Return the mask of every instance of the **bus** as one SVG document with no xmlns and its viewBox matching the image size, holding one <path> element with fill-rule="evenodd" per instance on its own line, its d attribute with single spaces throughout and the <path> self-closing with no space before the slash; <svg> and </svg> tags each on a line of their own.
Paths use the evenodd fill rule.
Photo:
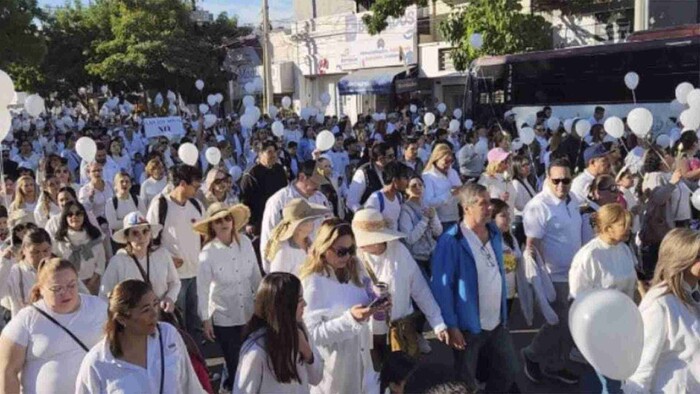
<svg viewBox="0 0 700 394">
<path fill-rule="evenodd" d="M 657 134 L 671 129 L 678 114 L 671 111 L 670 104 L 675 97 L 675 87 L 686 80 L 696 87 L 700 86 L 700 24 L 671 28 L 633 33 L 625 42 L 593 46 L 560 49 L 502 56 L 484 57 L 475 60 L 471 65 L 468 83 L 470 92 L 469 103 L 472 118 L 482 120 L 504 113 L 507 109 L 514 112 L 519 126 L 525 122 L 532 125 L 535 119 L 535 114 L 545 106 L 551 106 L 553 115 L 563 119 L 579 117 L 587 119 L 592 116 L 596 106 L 605 107 L 605 117 L 614 116 L 625 118 L 634 107 L 645 107 L 654 114 L 653 132 Z M 624 76 L 632 70 L 639 75 L 639 83 L 633 95 L 624 83 Z"/>
</svg>

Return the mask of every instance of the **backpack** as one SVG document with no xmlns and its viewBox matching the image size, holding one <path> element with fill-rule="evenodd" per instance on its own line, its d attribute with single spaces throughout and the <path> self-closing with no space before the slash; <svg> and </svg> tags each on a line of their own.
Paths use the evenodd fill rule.
<svg viewBox="0 0 700 394">
<path fill-rule="evenodd" d="M 158 222 L 164 229 L 165 222 L 167 217 L 168 207 L 166 199 L 164 195 L 160 194 L 158 198 Z M 191 198 L 188 200 L 196 209 L 201 216 L 202 212 L 202 208 L 196 198 Z M 162 229 L 160 234 L 152 240 L 155 246 L 160 246 L 162 242 Z"/>
<path fill-rule="evenodd" d="M 116 212 L 118 208 L 118 198 L 117 196 L 113 196 L 112 200 L 112 204 Z M 135 194 L 131 193 L 130 193 L 132 200 L 138 211 L 138 198 Z"/>
<path fill-rule="evenodd" d="M 666 220 L 666 206 L 671 203 L 672 194 L 676 186 L 671 184 L 658 187 L 651 191 L 645 205 L 645 208 L 642 214 L 640 223 L 641 227 L 639 238 L 643 245 L 650 245 L 659 244 L 667 233 L 672 229 L 668 224 Z"/>
<path fill-rule="evenodd" d="M 381 190 L 374 192 L 374 194 L 378 196 L 377 197 L 379 201 L 380 207 L 380 213 L 384 213 L 383 212 L 385 208 L 385 199 L 384 195 Z M 403 196 L 400 192 L 396 194 L 400 205 L 403 205 Z"/>
</svg>

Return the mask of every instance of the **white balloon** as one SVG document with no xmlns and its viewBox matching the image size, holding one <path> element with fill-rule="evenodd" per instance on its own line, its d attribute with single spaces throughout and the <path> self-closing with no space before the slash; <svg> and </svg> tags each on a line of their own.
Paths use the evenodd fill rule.
<svg viewBox="0 0 700 394">
<path fill-rule="evenodd" d="M 249 94 L 251 94 L 255 92 L 255 84 L 252 82 L 247 82 L 244 86 L 245 91 Z"/>
<path fill-rule="evenodd" d="M 683 125 L 685 129 L 697 130 L 700 126 L 700 108 L 696 109 L 694 108 L 690 108 L 682 112 L 680 116 L 680 121 Z"/>
<path fill-rule="evenodd" d="M 95 157 L 96 151 L 96 144 L 94 140 L 88 137 L 82 137 L 77 140 L 75 147 L 77 152 L 82 159 L 89 163 L 93 161 Z"/>
<path fill-rule="evenodd" d="M 264 84 L 263 79 L 260 77 L 256 77 L 253 81 L 253 85 L 256 90 L 262 90 L 264 86 Z"/>
<path fill-rule="evenodd" d="M 515 138 L 511 143 L 511 150 L 513 151 L 517 151 L 521 149 L 524 145 L 523 141 L 519 138 Z"/>
<path fill-rule="evenodd" d="M 435 115 L 431 112 L 429 112 L 424 115 L 424 122 L 427 127 L 428 127 L 432 126 L 435 121 Z"/>
<path fill-rule="evenodd" d="M 244 107 L 248 108 L 247 107 L 255 105 L 255 99 L 254 97 L 250 95 L 246 95 L 245 97 L 244 95 L 242 102 L 243 100 Z"/>
<path fill-rule="evenodd" d="M 8 109 L 0 107 L 0 141 L 4 140 L 10 131 L 12 127 L 12 117 Z"/>
<path fill-rule="evenodd" d="M 247 129 L 251 129 L 255 124 L 257 121 L 257 119 L 255 119 L 253 114 L 249 113 L 246 113 L 248 114 L 244 114 L 240 119 L 240 122 L 242 127 Z"/>
<path fill-rule="evenodd" d="M 644 138 L 650 132 L 653 122 L 653 115 L 648 109 L 639 107 L 641 108 L 636 108 L 629 112 L 627 119 L 628 124 L 633 133 L 639 137 Z"/>
<path fill-rule="evenodd" d="M 171 103 L 168 108 L 169 108 L 169 114 L 172 115 L 176 115 L 177 113 L 177 106 L 173 103 Z"/>
<path fill-rule="evenodd" d="M 210 109 L 208 105 L 203 103 L 199 105 L 199 110 L 201 114 L 205 114 L 210 111 L 208 110 Z"/>
<path fill-rule="evenodd" d="M 284 96 L 282 100 L 282 104 L 285 109 L 287 109 L 290 107 L 291 103 L 291 98 L 288 96 Z"/>
<path fill-rule="evenodd" d="M 108 93 L 109 89 L 110 88 L 106 85 L 102 85 L 101 87 L 101 91 L 105 96 Z"/>
<path fill-rule="evenodd" d="M 277 107 L 273 105 L 269 105 L 268 108 L 268 113 L 270 117 L 274 119 L 278 113 L 278 109 Z"/>
<path fill-rule="evenodd" d="M 221 160 L 222 155 L 220 150 L 216 147 L 209 147 L 205 152 L 205 156 L 209 164 L 213 166 L 217 166 Z"/>
<path fill-rule="evenodd" d="M 437 107 L 438 111 L 442 114 L 444 114 L 447 108 L 446 104 L 444 103 L 439 103 Z"/>
<path fill-rule="evenodd" d="M 604 124 L 604 128 L 607 134 L 614 138 L 619 139 L 624 135 L 624 123 L 619 117 L 611 116 L 605 120 Z"/>
<path fill-rule="evenodd" d="M 529 127 L 525 127 L 520 130 L 519 135 L 520 135 L 520 139 L 524 144 L 529 145 L 535 140 L 535 134 L 533 128 Z"/>
<path fill-rule="evenodd" d="M 274 135 L 278 137 L 282 137 L 284 134 L 284 126 L 282 122 L 280 121 L 276 121 L 272 124 L 271 128 Z"/>
<path fill-rule="evenodd" d="M 561 124 L 561 120 L 557 117 L 551 116 L 547 121 L 547 125 L 548 129 L 553 131 L 554 132 L 558 130 Z"/>
<path fill-rule="evenodd" d="M 619 291 L 611 289 L 596 289 L 578 296 L 570 308 L 569 317 L 569 325 L 572 336 L 578 348 L 595 370 L 612 379 L 619 380 L 624 380 L 630 377 L 636 370 L 639 364 L 644 344 L 644 328 L 641 315 L 637 307 L 631 299 Z"/>
<path fill-rule="evenodd" d="M 155 97 L 154 101 L 157 106 L 160 107 L 163 105 L 164 101 L 164 99 L 161 93 L 157 93 L 157 94 Z"/>
<path fill-rule="evenodd" d="M 195 88 L 196 86 L 197 90 L 202 91 L 204 87 L 204 82 L 201 80 L 197 80 L 195 83 Z"/>
<path fill-rule="evenodd" d="M 207 114 L 205 115 L 204 116 L 204 125 L 205 129 L 208 129 L 215 125 L 218 119 L 216 115 L 212 114 Z"/>
<path fill-rule="evenodd" d="M 14 85 L 12 80 L 8 74 L 1 70 L 0 71 L 0 107 L 3 108 L 10 104 L 13 99 L 15 94 Z"/>
<path fill-rule="evenodd" d="M 692 84 L 688 82 L 682 82 L 677 86 L 675 92 L 676 98 L 680 104 L 687 104 L 687 97 L 688 95 L 694 88 Z"/>
<path fill-rule="evenodd" d="M 207 99 L 207 103 L 208 103 L 210 107 L 212 107 L 217 104 L 217 99 L 215 95 L 208 95 Z"/>
<path fill-rule="evenodd" d="M 415 104 L 411 104 L 409 108 L 411 113 L 416 113 L 417 111 L 417 106 Z"/>
<path fill-rule="evenodd" d="M 316 122 L 319 123 L 323 123 L 325 118 L 324 114 L 318 113 L 315 118 Z"/>
<path fill-rule="evenodd" d="M 696 209 L 700 210 L 700 189 L 696 189 L 693 193 L 691 197 L 691 200 L 692 204 Z"/>
<path fill-rule="evenodd" d="M 582 138 L 587 135 L 591 128 L 591 125 L 589 121 L 584 119 L 580 119 L 582 120 L 577 121 L 575 126 L 575 130 L 578 135 Z"/>
<path fill-rule="evenodd" d="M 686 109 L 686 105 L 682 104 L 676 99 L 675 99 L 671 101 L 670 106 L 671 115 L 674 116 L 678 116 Z"/>
<path fill-rule="evenodd" d="M 244 113 L 250 115 L 254 120 L 254 122 L 256 122 L 260 119 L 261 113 L 260 109 L 256 106 L 250 106 L 248 107 L 247 107 Z"/>
<path fill-rule="evenodd" d="M 329 93 L 325 92 L 321 94 L 320 99 L 320 100 L 323 105 L 327 105 L 330 103 L 331 99 L 331 97 Z"/>
<path fill-rule="evenodd" d="M 472 129 L 473 125 L 473 120 L 471 119 L 467 119 L 466 121 L 465 119 L 464 125 L 465 129 L 470 130 Z"/>
<path fill-rule="evenodd" d="M 37 94 L 33 94 L 28 96 L 24 103 L 24 107 L 29 115 L 33 117 L 38 117 L 44 112 L 45 108 L 45 103 L 44 99 Z"/>
<path fill-rule="evenodd" d="M 173 91 L 169 90 L 168 89 L 166 96 L 171 103 L 176 101 L 177 97 L 175 93 Z"/>
<path fill-rule="evenodd" d="M 199 158 L 199 152 L 197 148 L 194 144 L 188 142 L 181 144 L 178 150 L 178 156 L 182 162 L 186 164 L 191 166 L 195 166 Z"/>
<path fill-rule="evenodd" d="M 671 146 L 671 139 L 669 135 L 665 134 L 660 134 L 656 139 L 656 145 L 657 145 L 663 148 L 670 148 Z"/>
<path fill-rule="evenodd" d="M 574 121 L 574 119 L 566 119 L 564 122 L 564 127 L 566 132 L 570 134 L 571 134 Z"/>
<path fill-rule="evenodd" d="M 624 82 L 627 88 L 631 90 L 635 90 L 638 85 L 639 81 L 639 75 L 635 72 L 632 71 L 627 73 L 624 78 Z"/>
<path fill-rule="evenodd" d="M 320 151 L 325 151 L 330 149 L 334 146 L 335 142 L 335 138 L 333 134 L 328 130 L 324 130 L 320 132 L 316 138 L 316 148 Z"/>
<path fill-rule="evenodd" d="M 231 176 L 234 183 L 238 181 L 242 176 L 243 172 L 241 168 L 239 166 L 235 165 L 230 168 L 229 173 Z"/>
<path fill-rule="evenodd" d="M 488 144 L 487 140 L 483 139 L 478 139 L 480 140 L 476 143 L 474 148 L 476 153 L 483 156 L 486 156 L 488 152 Z"/>
<path fill-rule="evenodd" d="M 314 107 L 308 107 L 308 113 L 310 116 L 311 117 L 316 117 L 319 113 L 319 112 L 318 108 Z"/>
<path fill-rule="evenodd" d="M 452 119 L 449 124 L 448 130 L 453 133 L 459 131 L 460 125 L 460 121 L 456 119 Z"/>
<path fill-rule="evenodd" d="M 698 111 L 700 111 L 700 88 L 696 88 L 691 91 L 687 96 L 687 102 L 689 106 L 689 107 L 693 108 Z"/>
<path fill-rule="evenodd" d="M 222 103 L 224 98 L 222 94 L 220 93 L 218 93 L 215 95 L 217 103 Z"/>
<path fill-rule="evenodd" d="M 458 119 L 462 119 L 461 118 L 463 114 L 462 110 L 460 108 L 456 108 L 455 110 L 454 108 L 453 114 L 454 118 Z"/>
<path fill-rule="evenodd" d="M 483 38 L 482 34 L 478 33 L 473 33 L 470 37 L 470 45 L 476 49 L 478 50 L 482 48 L 483 44 Z"/>
</svg>

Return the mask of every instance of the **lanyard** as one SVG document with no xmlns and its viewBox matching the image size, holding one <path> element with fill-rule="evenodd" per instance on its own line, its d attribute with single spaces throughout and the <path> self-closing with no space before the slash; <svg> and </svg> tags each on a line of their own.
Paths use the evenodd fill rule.
<svg viewBox="0 0 700 394">
<path fill-rule="evenodd" d="M 150 278 L 150 253 L 147 253 L 146 257 L 147 263 L 146 267 L 146 271 L 144 271 L 138 260 L 134 255 L 130 255 L 132 258 L 142 277 L 144 281 L 150 285 L 151 285 Z"/>
</svg>

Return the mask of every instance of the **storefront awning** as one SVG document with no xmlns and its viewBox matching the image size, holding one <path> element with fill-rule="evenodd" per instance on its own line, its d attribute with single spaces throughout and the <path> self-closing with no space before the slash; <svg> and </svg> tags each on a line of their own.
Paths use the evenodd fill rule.
<svg viewBox="0 0 700 394">
<path fill-rule="evenodd" d="M 365 69 L 358 70 L 342 78 L 338 84 L 338 90 L 340 95 L 360 95 L 364 94 L 387 95 L 392 93 L 394 79 L 400 74 L 405 74 L 406 68 L 402 66 L 392 67 Z"/>
</svg>

